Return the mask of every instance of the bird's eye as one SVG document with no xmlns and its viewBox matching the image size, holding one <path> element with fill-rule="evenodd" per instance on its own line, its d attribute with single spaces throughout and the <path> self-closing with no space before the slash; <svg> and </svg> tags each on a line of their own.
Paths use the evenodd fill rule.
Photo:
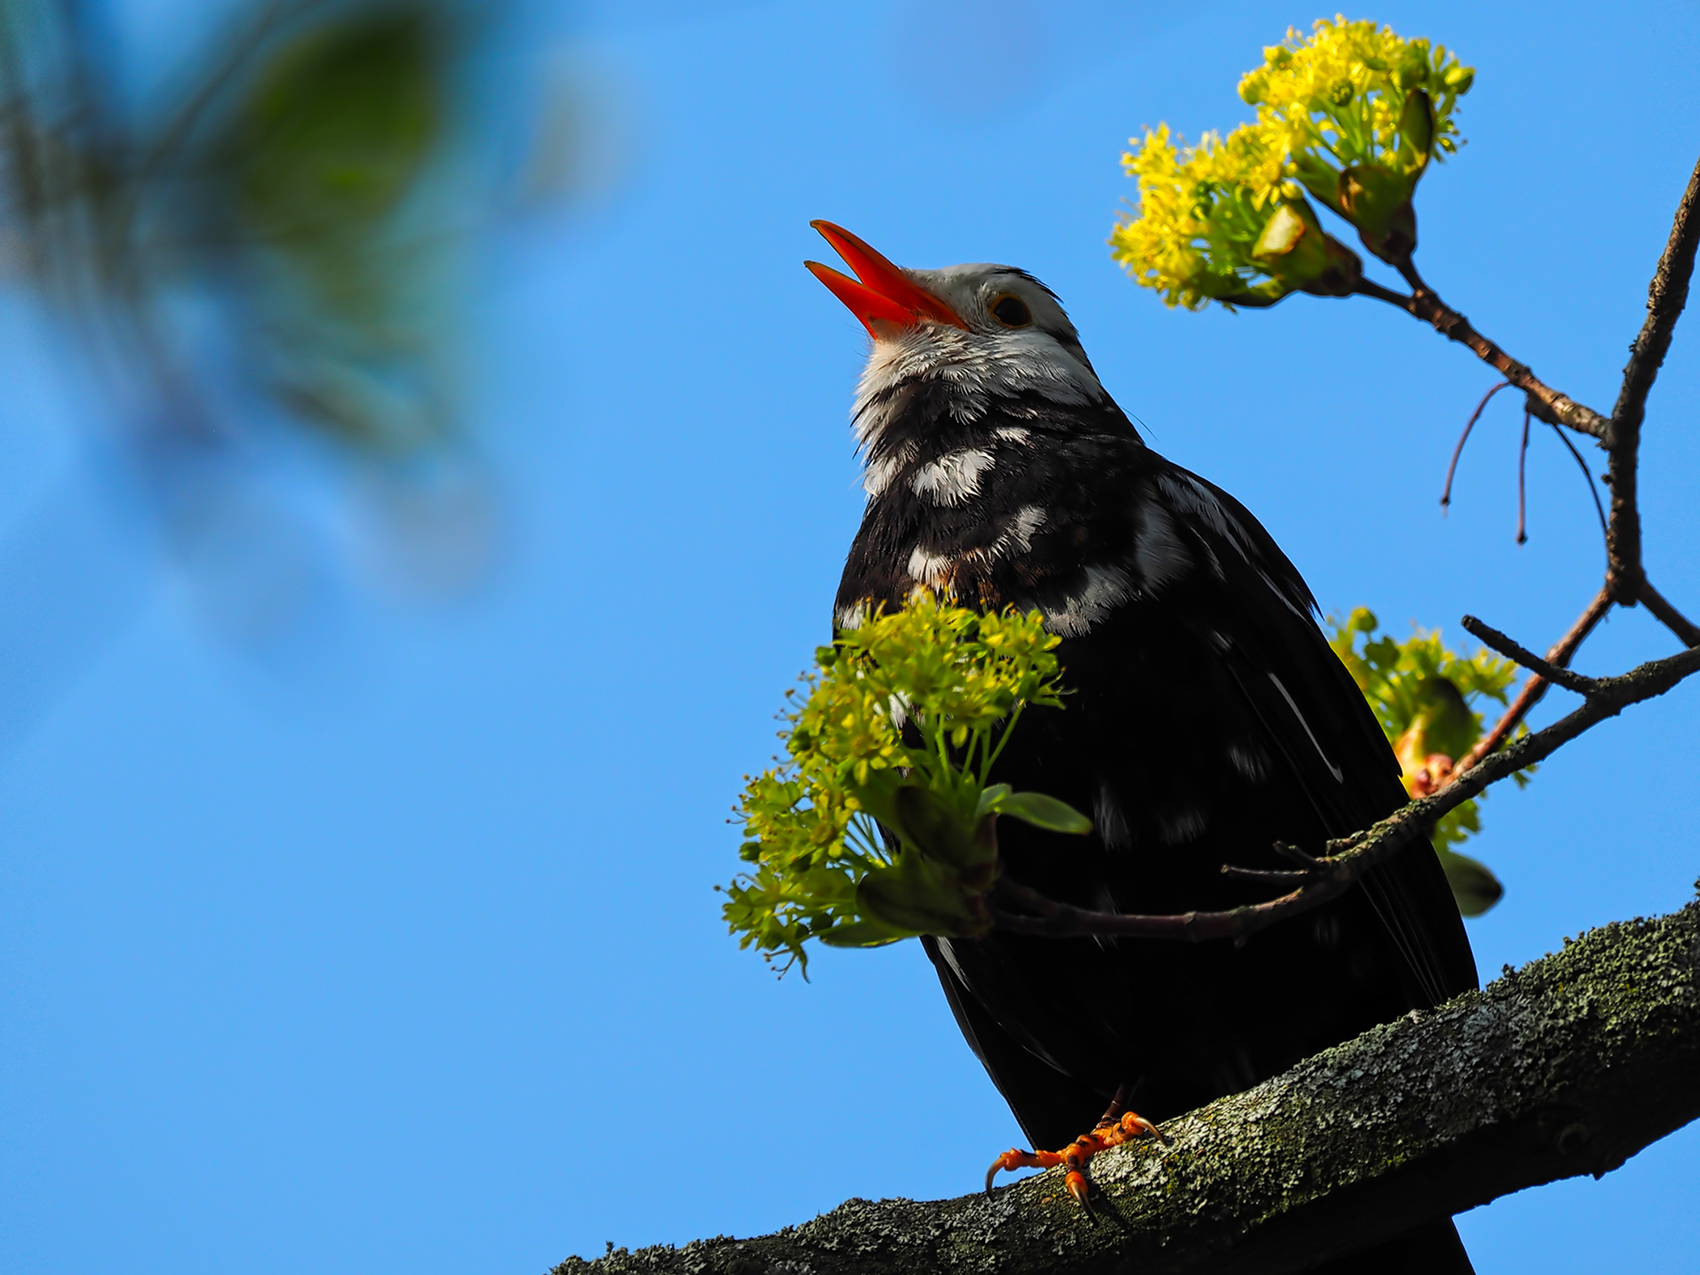
<svg viewBox="0 0 1700 1275">
<path fill-rule="evenodd" d="M 1004 294 L 995 300 L 990 307 L 991 314 L 1002 324 L 1012 329 L 1031 325 L 1032 317 L 1026 304 L 1018 298 L 1009 294 Z"/>
</svg>

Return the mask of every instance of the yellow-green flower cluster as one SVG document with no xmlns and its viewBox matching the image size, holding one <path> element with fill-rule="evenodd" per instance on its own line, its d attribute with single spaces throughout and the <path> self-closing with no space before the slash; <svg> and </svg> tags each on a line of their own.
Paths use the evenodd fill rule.
<svg viewBox="0 0 1700 1275">
<path fill-rule="evenodd" d="M 1506 705 L 1518 666 L 1482 650 L 1466 657 L 1446 648 L 1437 631 L 1417 630 L 1403 643 L 1386 634 L 1377 635 L 1378 619 L 1370 610 L 1358 608 L 1343 622 L 1332 618 L 1334 633 L 1330 643 L 1365 696 L 1400 761 L 1407 791 L 1419 797 L 1441 785 L 1451 770 L 1482 738 L 1486 718 L 1473 707 L 1484 698 Z M 1456 852 L 1456 847 L 1481 830 L 1478 798 L 1461 804 L 1437 822 L 1431 835 L 1464 914 L 1485 912 L 1499 897 L 1502 889 L 1485 866 Z M 1519 784 L 1528 782 L 1525 771 L 1514 777 Z"/>
<path fill-rule="evenodd" d="M 803 943 L 811 937 L 846 946 L 890 941 L 924 930 L 872 916 L 859 886 L 873 873 L 944 913 L 960 909 L 958 895 L 967 863 L 925 865 L 886 845 L 874 817 L 889 827 L 904 823 L 893 797 L 900 788 L 927 790 L 925 799 L 969 830 L 1008 789 L 987 789 L 990 768 L 1010 727 L 1027 705 L 1060 706 L 1055 637 L 1045 631 L 1039 612 L 988 614 L 945 604 L 923 592 L 897 612 L 872 614 L 816 652 L 816 669 L 805 676 L 806 696 L 786 714 L 786 761 L 748 781 L 737 809 L 746 834 L 739 856 L 752 867 L 726 888 L 725 918 L 744 946 L 807 965 Z"/>
<path fill-rule="evenodd" d="M 1362 266 L 1355 254 L 1322 230 L 1306 192 L 1356 227 L 1366 248 L 1396 265 L 1407 260 L 1417 241 L 1410 196 L 1433 154 L 1454 152 L 1460 141 L 1453 118 L 1458 98 L 1470 88 L 1474 73 L 1444 49 L 1422 40 L 1404 40 L 1388 28 L 1341 18 L 1319 20 L 1309 38 L 1290 30 L 1284 43 L 1265 49 L 1264 65 L 1242 77 L 1241 98 L 1258 108 L 1256 119 L 1221 138 L 1213 132 L 1188 149 L 1164 125 L 1133 141 L 1123 165 L 1139 182 L 1139 213 L 1122 219 L 1111 235 L 1114 253 L 1139 283 L 1158 290 L 1168 304 L 1197 309 L 1214 300 L 1229 305 L 1270 305 L 1295 291 L 1345 296 L 1357 285 Z"/>
<path fill-rule="evenodd" d="M 1446 50 L 1423 39 L 1404 40 L 1386 26 L 1340 18 L 1318 20 L 1308 39 L 1290 29 L 1284 43 L 1264 49 L 1264 65 L 1243 75 L 1238 91 L 1243 101 L 1258 107 L 1258 126 L 1271 150 L 1301 159 L 1333 158 L 1337 170 L 1374 162 L 1405 170 L 1424 168 L 1434 149 L 1453 154 L 1461 140 L 1453 120 L 1458 98 L 1472 87 L 1474 72 Z M 1426 95 L 1430 124 L 1417 135 L 1402 126 L 1409 102 Z"/>
<path fill-rule="evenodd" d="M 1213 300 L 1229 304 L 1270 305 L 1286 293 L 1266 264 L 1255 257 L 1258 241 L 1276 209 L 1303 203 L 1303 189 L 1283 175 L 1283 156 L 1270 150 L 1258 130 L 1242 125 L 1225 139 L 1208 132 L 1194 148 L 1179 147 L 1165 124 L 1147 134 L 1124 159 L 1127 170 L 1139 181 L 1140 217 L 1121 221 L 1111 236 L 1116 255 L 1140 283 L 1158 289 L 1167 304 L 1196 309 Z"/>
</svg>

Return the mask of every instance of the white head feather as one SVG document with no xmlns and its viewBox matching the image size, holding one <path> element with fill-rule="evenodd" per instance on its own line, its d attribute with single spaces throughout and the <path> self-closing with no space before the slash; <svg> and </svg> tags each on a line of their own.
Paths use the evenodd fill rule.
<svg viewBox="0 0 1700 1275">
<path fill-rule="evenodd" d="M 903 326 L 881 324 L 858 386 L 853 418 L 858 441 L 867 448 L 876 442 L 886 423 L 885 394 L 906 380 L 940 380 L 952 389 L 952 415 L 966 423 L 983 414 L 991 398 L 1036 393 L 1055 403 L 1076 406 L 1100 403 L 1107 397 L 1068 318 L 1051 290 L 1021 270 L 994 264 L 964 264 L 937 270 L 903 270 L 913 282 L 942 300 L 962 319 L 967 329 L 928 319 Z"/>
</svg>

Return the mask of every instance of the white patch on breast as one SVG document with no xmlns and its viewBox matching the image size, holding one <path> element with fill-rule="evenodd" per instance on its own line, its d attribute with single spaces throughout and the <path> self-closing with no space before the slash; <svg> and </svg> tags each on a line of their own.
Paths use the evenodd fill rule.
<svg viewBox="0 0 1700 1275">
<path fill-rule="evenodd" d="M 912 551 L 907 564 L 908 574 L 916 584 L 926 586 L 947 597 L 955 597 L 955 575 L 963 566 L 986 567 L 1010 557 L 1030 551 L 1032 537 L 1047 522 L 1046 510 L 1036 505 L 1021 506 L 1011 517 L 1009 522 L 990 544 L 970 550 L 960 555 L 938 554 L 919 546 Z"/>
<path fill-rule="evenodd" d="M 1031 537 L 1041 529 L 1047 520 L 1047 512 L 1039 506 L 1028 505 L 1020 507 L 1013 516 L 1010 523 L 990 548 L 984 552 L 990 555 L 990 560 L 996 560 L 1009 556 L 1009 550 L 1012 546 L 1016 553 L 1025 553 L 1031 549 Z"/>
<path fill-rule="evenodd" d="M 840 608 L 835 617 L 837 627 L 841 630 L 853 630 L 859 628 L 866 620 L 869 605 L 864 601 L 859 601 Z"/>
<path fill-rule="evenodd" d="M 918 468 L 908 482 L 915 495 L 931 499 L 938 505 L 956 505 L 978 493 L 981 474 L 994 466 L 994 459 L 990 453 L 979 449 L 966 449 L 949 453 Z"/>
<path fill-rule="evenodd" d="M 1278 676 L 1270 671 L 1267 675 L 1279 691 L 1305 730 L 1318 754 L 1337 782 L 1344 783 L 1343 772 L 1331 762 L 1322 749 L 1318 740 L 1300 711 L 1296 703 Z"/>
<path fill-rule="evenodd" d="M 907 564 L 908 574 L 914 582 L 944 594 L 954 595 L 954 576 L 958 560 L 954 556 L 933 554 L 918 546 L 912 551 Z"/>
<path fill-rule="evenodd" d="M 1145 587 L 1155 590 L 1186 575 L 1192 567 L 1192 558 L 1178 537 L 1174 524 L 1167 511 L 1160 505 L 1147 501 L 1142 507 L 1141 524 L 1137 532 L 1135 546 L 1135 561 Z"/>
<path fill-rule="evenodd" d="M 1068 595 L 1060 604 L 1044 608 L 1046 627 L 1052 632 L 1063 637 L 1075 637 L 1083 635 L 1117 608 L 1134 596 L 1133 584 L 1126 572 L 1116 566 L 1088 565 L 1085 569 L 1086 585 L 1076 593 Z"/>
<path fill-rule="evenodd" d="M 914 442 L 904 442 L 889 455 L 868 463 L 863 474 L 863 488 L 870 497 L 878 497 L 883 493 L 901 470 L 912 461 L 918 449 Z"/>
</svg>

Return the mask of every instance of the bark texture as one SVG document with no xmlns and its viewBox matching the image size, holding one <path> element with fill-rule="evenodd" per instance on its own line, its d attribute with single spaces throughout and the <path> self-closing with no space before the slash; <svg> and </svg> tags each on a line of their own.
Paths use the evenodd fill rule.
<svg viewBox="0 0 1700 1275">
<path fill-rule="evenodd" d="M 1458 1212 L 1528 1186 L 1616 1168 L 1637 1151 L 1700 1115 L 1700 902 L 1667 916 L 1611 924 L 1442 1007 L 1377 1028 L 1257 1087 L 1167 1123 L 1168 1145 L 1134 1144 L 1101 1154 L 1092 1167 L 1101 1195 L 1093 1222 L 1065 1195 L 1057 1169 L 995 1192 L 936 1202 L 851 1200 L 805 1224 L 752 1240 L 721 1238 L 564 1261 L 551 1275 L 832 1275 L 879 1272 L 1009 1275 L 1114 1272 L 1286 1272 L 1393 1235 L 1421 1220 Z"/>
</svg>

